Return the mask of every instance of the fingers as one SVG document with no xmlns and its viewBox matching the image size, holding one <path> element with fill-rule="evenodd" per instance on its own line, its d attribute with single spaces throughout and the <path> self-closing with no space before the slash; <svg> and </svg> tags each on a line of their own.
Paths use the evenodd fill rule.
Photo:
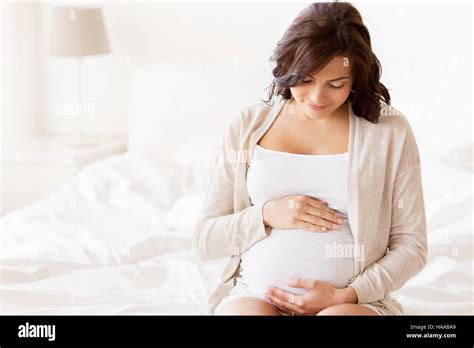
<svg viewBox="0 0 474 348">
<path fill-rule="evenodd" d="M 315 224 L 300 220 L 299 220 L 295 222 L 294 225 L 296 228 L 306 230 L 312 232 L 324 232 L 328 231 L 327 227 L 316 225 Z"/>
<path fill-rule="evenodd" d="M 300 306 L 301 298 L 301 296 L 281 289 L 276 287 L 271 286 L 267 288 L 265 295 L 266 296 L 272 296 L 276 299 L 281 300 L 279 301 L 285 302 L 284 305 L 287 306 L 292 306 L 287 308 L 290 310 L 293 310 Z"/>
<path fill-rule="evenodd" d="M 299 304 L 301 301 L 300 296 L 277 288 L 269 288 L 265 294 L 265 297 L 272 302 L 278 307 L 284 311 L 289 313 L 293 312 L 301 315 L 305 313 L 302 308 L 300 308 Z M 289 300 L 295 301 L 294 303 L 290 303 Z"/>
<path fill-rule="evenodd" d="M 339 214 L 334 213 L 334 211 L 326 206 L 323 202 L 304 195 L 296 195 L 287 201 L 288 207 L 292 210 L 291 217 L 293 226 L 299 228 L 315 232 L 325 232 L 328 230 L 337 230 L 342 223 Z"/>
<path fill-rule="evenodd" d="M 301 220 L 308 223 L 322 227 L 324 227 L 329 230 L 335 230 L 341 225 L 337 224 L 334 224 L 316 216 L 308 214 L 301 214 L 300 219 Z"/>
<path fill-rule="evenodd" d="M 334 224 L 342 224 L 342 220 L 339 215 L 330 209 L 326 207 L 325 208 L 315 207 L 310 205 L 306 205 L 304 209 L 305 212 L 309 214 L 323 219 Z"/>
<path fill-rule="evenodd" d="M 339 218 L 339 214 L 325 205 L 322 201 L 317 200 L 307 196 L 307 202 L 306 200 L 307 205 L 311 207 L 311 209 L 315 209 L 315 208 L 324 212 L 328 214 L 332 217 L 336 216 L 336 220 L 338 216 Z M 334 221 L 331 217 L 330 221 L 337 223 L 337 220 Z"/>
<path fill-rule="evenodd" d="M 337 223 L 337 220 L 333 221 L 332 218 L 334 215 L 339 218 L 339 213 L 327 207 L 324 202 L 312 198 L 308 196 L 302 195 L 297 195 L 296 198 L 293 194 L 293 198 L 289 199 L 287 202 L 289 208 L 297 210 L 305 209 L 309 207 L 312 209 L 317 209 L 325 213 L 329 214 L 331 216 L 330 220 Z"/>
<path fill-rule="evenodd" d="M 295 278 L 290 280 L 289 279 L 288 283 L 291 287 L 298 288 L 311 289 L 315 288 L 317 284 L 317 280 L 311 279 L 299 278 Z"/>
</svg>

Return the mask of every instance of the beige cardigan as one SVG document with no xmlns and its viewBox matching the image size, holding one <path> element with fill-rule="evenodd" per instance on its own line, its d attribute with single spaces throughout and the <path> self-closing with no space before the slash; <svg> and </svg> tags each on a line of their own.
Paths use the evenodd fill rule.
<svg viewBox="0 0 474 348">
<path fill-rule="evenodd" d="M 402 307 L 389 293 L 400 288 L 423 268 L 427 259 L 427 241 L 426 220 L 418 148 L 411 128 L 406 118 L 393 107 L 382 104 L 379 122 L 374 124 L 354 114 L 349 102 L 348 195 L 347 205 L 348 217 L 356 246 L 363 252 L 363 256 L 355 259 L 355 272 L 350 284 L 356 291 L 359 303 L 379 302 L 399 315 L 403 313 Z M 241 255 L 259 240 L 268 236 L 272 228 L 263 224 L 262 211 L 263 203 L 251 206 L 246 184 L 246 172 L 249 160 L 258 141 L 269 128 L 286 102 L 282 97 L 276 97 L 271 107 L 262 102 L 245 108 L 229 127 L 215 161 L 215 166 L 201 214 L 195 226 L 193 236 L 193 247 L 201 259 L 208 260 L 231 256 L 223 271 L 220 284 L 210 297 L 203 314 L 212 314 L 218 303 L 229 293 L 240 270 Z"/>
</svg>

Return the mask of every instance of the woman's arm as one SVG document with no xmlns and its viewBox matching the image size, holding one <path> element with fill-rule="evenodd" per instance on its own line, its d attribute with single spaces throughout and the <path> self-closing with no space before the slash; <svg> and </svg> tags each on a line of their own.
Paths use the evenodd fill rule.
<svg viewBox="0 0 474 348">
<path fill-rule="evenodd" d="M 422 270 L 427 260 L 427 227 L 419 157 L 416 142 L 410 126 L 407 121 L 405 142 L 394 184 L 392 200 L 391 228 L 388 243 L 388 250 L 385 256 L 365 269 L 350 285 L 356 291 L 359 303 L 368 303 L 382 299 L 391 292 L 400 288 L 411 278 Z"/>
<path fill-rule="evenodd" d="M 231 126 L 225 136 L 216 159 L 213 173 L 202 210 L 194 229 L 193 238 L 193 247 L 201 259 L 207 260 L 242 254 L 259 240 L 269 235 L 271 228 L 264 226 L 262 213 L 264 202 L 250 207 L 234 213 L 234 185 L 236 168 L 240 165 L 245 165 L 243 153 L 239 153 L 241 126 L 240 119 L 236 119 Z"/>
</svg>

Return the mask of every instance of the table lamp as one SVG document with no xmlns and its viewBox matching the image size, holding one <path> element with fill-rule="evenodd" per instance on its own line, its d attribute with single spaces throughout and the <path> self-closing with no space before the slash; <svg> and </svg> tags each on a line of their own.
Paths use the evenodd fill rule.
<svg viewBox="0 0 474 348">
<path fill-rule="evenodd" d="M 97 142 L 84 140 L 84 123 L 82 99 L 82 60 L 84 56 L 99 55 L 109 53 L 110 49 L 101 8 L 69 7 L 58 7 L 53 9 L 52 20 L 52 37 L 51 55 L 58 57 L 75 57 L 77 61 L 77 72 L 78 76 L 77 81 L 78 105 L 80 126 L 78 140 L 74 142 L 70 145 L 80 147 L 97 145 Z"/>
</svg>

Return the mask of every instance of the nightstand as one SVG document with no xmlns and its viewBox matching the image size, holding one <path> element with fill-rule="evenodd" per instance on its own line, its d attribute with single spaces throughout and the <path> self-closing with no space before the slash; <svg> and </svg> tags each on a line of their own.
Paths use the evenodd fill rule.
<svg viewBox="0 0 474 348">
<path fill-rule="evenodd" d="M 78 148 L 69 146 L 70 139 L 63 136 L 49 135 L 35 135 L 2 148 L 0 198 L 0 216 L 26 206 L 61 188 L 83 167 L 94 162 L 112 155 L 126 152 L 126 136 L 104 136 L 100 138 L 98 145 L 89 147 Z"/>
</svg>

